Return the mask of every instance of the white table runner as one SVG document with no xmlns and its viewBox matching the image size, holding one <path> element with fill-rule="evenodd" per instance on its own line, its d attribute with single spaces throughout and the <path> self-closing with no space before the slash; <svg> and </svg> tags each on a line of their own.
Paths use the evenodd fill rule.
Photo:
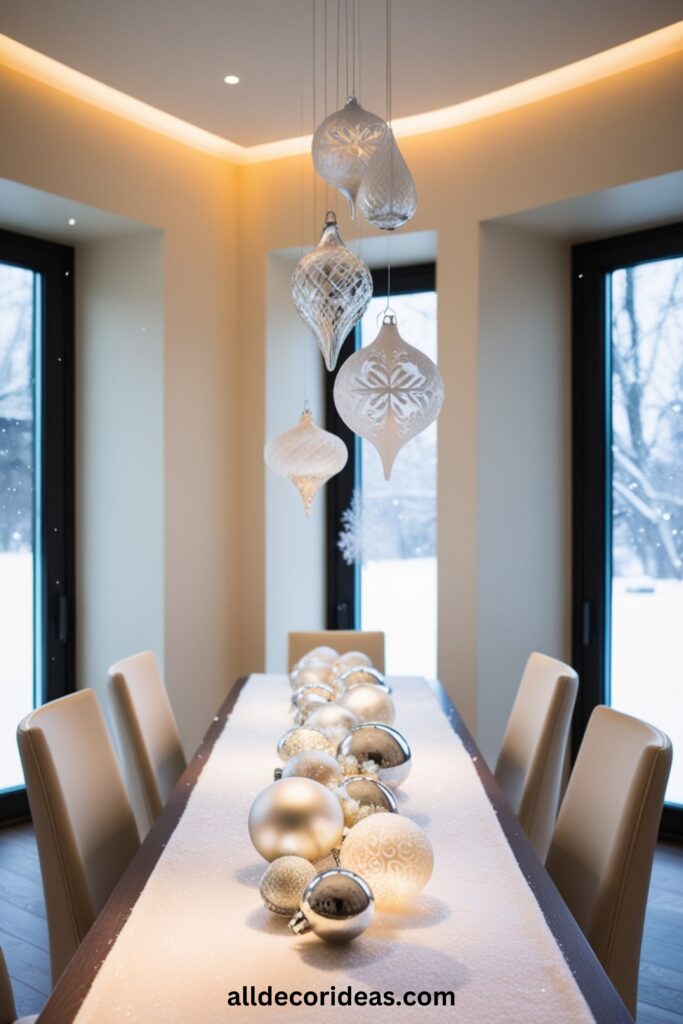
<svg viewBox="0 0 683 1024">
<path fill-rule="evenodd" d="M 284 676 L 253 675 L 247 683 L 193 791 L 184 814 L 76 1017 L 77 1024 L 111 1024 L 125 1021 L 149 1024 L 217 1024 L 221 1022 L 274 1020 L 299 1024 L 303 1019 L 357 1022 L 442 1021 L 513 1024 L 583 1024 L 594 1019 L 523 877 L 467 753 L 423 679 L 393 679 L 398 728 L 406 734 L 413 751 L 413 769 L 399 796 L 399 810 L 426 828 L 435 851 L 434 874 L 427 888 L 403 914 L 377 913 L 368 931 L 346 947 L 330 947 L 313 935 L 291 936 L 286 919 L 270 914 L 261 904 L 257 884 L 266 865 L 250 844 L 246 818 L 253 798 L 272 778 L 277 740 L 288 724 L 289 685 Z M 244 988 L 318 992 L 335 988 L 386 992 L 455 991 L 455 1008 L 433 1007 L 228 1007 L 227 993 Z"/>
</svg>

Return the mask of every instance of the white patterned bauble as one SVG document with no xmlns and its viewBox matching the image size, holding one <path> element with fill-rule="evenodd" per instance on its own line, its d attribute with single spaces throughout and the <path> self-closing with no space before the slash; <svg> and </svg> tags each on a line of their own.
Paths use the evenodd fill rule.
<svg viewBox="0 0 683 1024">
<path fill-rule="evenodd" d="M 346 360 L 337 374 L 334 386 L 334 401 L 340 416 L 349 428 L 368 441 L 378 450 L 383 466 L 385 479 L 389 480 L 395 459 L 402 447 L 431 424 L 438 415 L 444 398 L 443 382 L 437 367 L 429 357 L 405 341 L 399 333 L 394 314 L 386 314 L 379 334 L 369 346 L 360 349 Z"/>
<path fill-rule="evenodd" d="M 429 881 L 433 868 L 433 852 L 431 844 L 425 832 L 411 820 L 398 814 L 376 814 L 362 820 L 351 828 L 341 848 L 340 859 L 341 866 L 349 869 L 364 878 L 372 889 L 378 907 L 388 909 L 399 906 L 417 895 Z"/>
</svg>

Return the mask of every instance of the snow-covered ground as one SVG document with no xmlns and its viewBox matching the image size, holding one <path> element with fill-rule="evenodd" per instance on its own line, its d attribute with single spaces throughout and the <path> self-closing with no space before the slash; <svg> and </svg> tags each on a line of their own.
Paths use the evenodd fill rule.
<svg viewBox="0 0 683 1024">
<path fill-rule="evenodd" d="M 674 752 L 673 764 L 667 792 L 668 802 L 683 804 L 683 580 L 655 580 L 635 578 L 615 578 L 613 582 L 612 611 L 612 685 L 611 704 L 617 709 L 637 716 L 664 730 L 672 740 Z"/>
<path fill-rule="evenodd" d="M 12 553 L 0 552 L 0 790 L 23 785 L 23 777 L 15 737 L 17 724 L 33 707 L 33 557 L 31 553 Z"/>
<path fill-rule="evenodd" d="M 437 642 L 437 558 L 369 561 L 361 568 L 361 607 L 362 629 L 383 630 L 386 635 L 386 670 L 389 674 L 420 675 L 429 678 L 436 678 Z"/>
</svg>

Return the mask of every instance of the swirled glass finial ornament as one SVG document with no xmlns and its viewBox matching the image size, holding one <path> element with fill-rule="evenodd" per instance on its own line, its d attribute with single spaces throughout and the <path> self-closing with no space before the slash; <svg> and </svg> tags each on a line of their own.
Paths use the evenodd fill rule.
<svg viewBox="0 0 683 1024">
<path fill-rule="evenodd" d="M 383 118 L 362 108 L 355 97 L 351 96 L 343 108 L 325 118 L 315 131 L 312 143 L 312 158 L 318 174 L 330 184 L 339 189 L 348 200 L 352 219 L 355 211 L 355 199 L 364 171 L 376 148 L 386 134 L 387 125 Z"/>
<path fill-rule="evenodd" d="M 414 216 L 417 208 L 417 195 L 414 181 L 396 142 L 392 129 L 388 128 L 387 133 L 375 149 L 362 177 L 357 198 L 360 211 L 369 222 L 378 228 L 391 231 L 403 225 Z"/>
<path fill-rule="evenodd" d="M 364 313 L 372 296 L 372 277 L 368 268 L 343 242 L 339 234 L 335 212 L 326 213 L 325 225 L 318 245 L 299 260 L 292 277 L 291 292 L 294 303 L 301 317 L 316 337 L 328 370 L 335 368 L 341 347 L 348 334 Z"/>
<path fill-rule="evenodd" d="M 296 426 L 273 439 L 265 446 L 264 459 L 269 469 L 288 478 L 295 486 L 303 499 L 306 516 L 310 516 L 313 498 L 321 486 L 345 466 L 348 456 L 346 445 L 335 435 L 317 426 L 309 409 L 305 408 Z"/>
<path fill-rule="evenodd" d="M 341 418 L 356 433 L 370 442 L 377 449 L 383 464 L 385 479 L 389 479 L 395 458 L 402 447 L 423 430 L 438 416 L 444 397 L 443 381 L 437 367 L 430 358 L 405 341 L 398 332 L 395 315 L 387 313 L 377 338 L 368 346 L 359 350 L 347 359 L 337 375 L 334 387 L 334 401 Z"/>
</svg>

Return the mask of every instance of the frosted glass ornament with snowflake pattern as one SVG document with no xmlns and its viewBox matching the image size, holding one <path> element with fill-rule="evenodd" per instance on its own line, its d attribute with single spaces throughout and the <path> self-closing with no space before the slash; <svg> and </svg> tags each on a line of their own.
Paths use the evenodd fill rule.
<svg viewBox="0 0 683 1024">
<path fill-rule="evenodd" d="M 315 131 L 312 142 L 312 158 L 317 172 L 326 181 L 338 189 L 348 200 L 352 219 L 355 212 L 355 199 L 365 170 L 375 150 L 387 133 L 388 127 L 383 118 L 362 108 L 353 95 L 348 100 L 344 107 L 325 118 Z"/>
<path fill-rule="evenodd" d="M 439 414 L 444 398 L 443 380 L 433 360 L 401 338 L 397 327 L 395 314 L 387 313 L 377 338 L 369 345 L 350 356 L 338 372 L 334 387 L 334 402 L 341 417 L 350 429 L 371 443 L 377 450 L 382 461 L 385 479 L 389 479 L 396 456 L 404 445 L 428 427 Z"/>
</svg>

